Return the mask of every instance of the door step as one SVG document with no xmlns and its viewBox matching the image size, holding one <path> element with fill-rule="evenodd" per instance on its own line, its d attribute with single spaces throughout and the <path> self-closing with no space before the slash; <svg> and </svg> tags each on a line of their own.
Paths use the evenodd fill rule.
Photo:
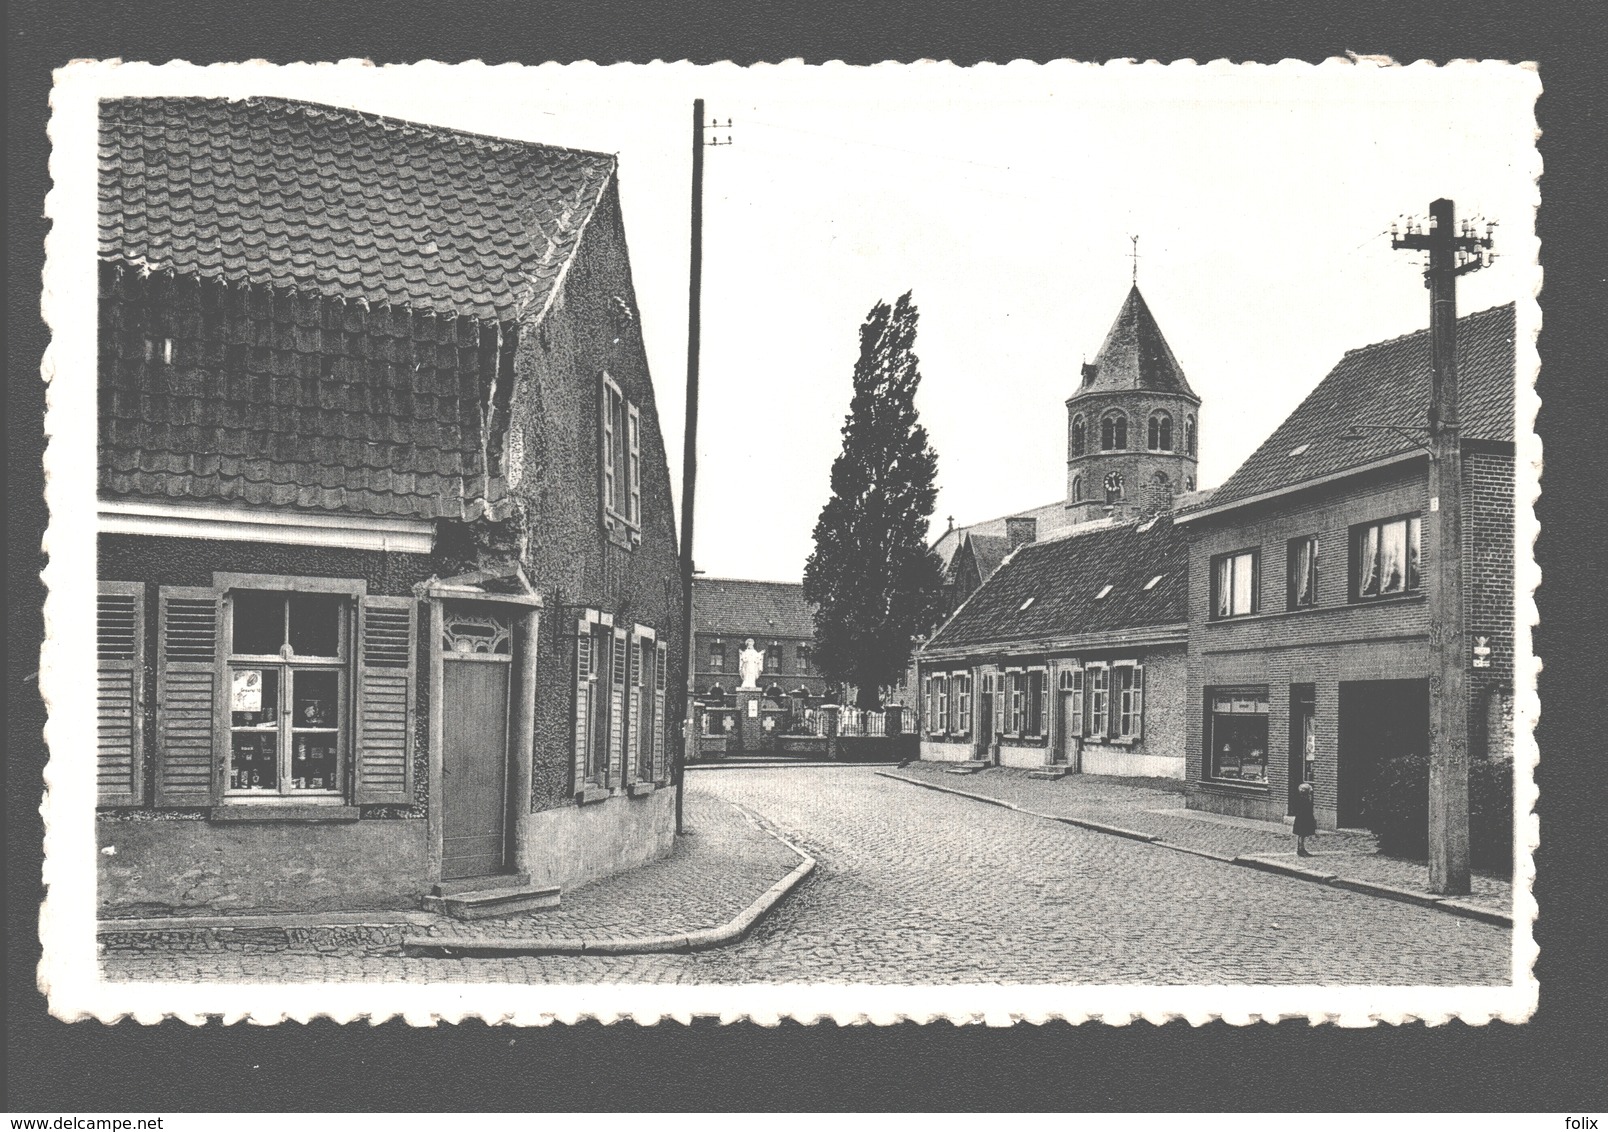
<svg viewBox="0 0 1608 1132">
<path fill-rule="evenodd" d="M 990 766 L 989 762 L 978 760 L 950 764 L 944 768 L 945 773 L 964 775 L 974 774 Z"/>
<path fill-rule="evenodd" d="M 476 920 L 556 908 L 560 903 L 560 888 L 556 886 L 548 887 L 536 887 L 525 884 L 515 887 L 497 887 L 456 893 L 449 895 L 425 895 L 421 901 L 423 909 L 463 920 Z"/>
<path fill-rule="evenodd" d="M 499 888 L 514 888 L 528 886 L 530 882 L 529 873 L 519 872 L 466 878 L 444 881 L 432 885 L 430 895 L 439 897 L 457 895 L 462 893 L 486 891 Z"/>
<path fill-rule="evenodd" d="M 1059 779 L 1067 776 L 1071 768 L 1064 766 L 1046 766 L 1029 772 L 1027 777 L 1031 779 Z"/>
</svg>

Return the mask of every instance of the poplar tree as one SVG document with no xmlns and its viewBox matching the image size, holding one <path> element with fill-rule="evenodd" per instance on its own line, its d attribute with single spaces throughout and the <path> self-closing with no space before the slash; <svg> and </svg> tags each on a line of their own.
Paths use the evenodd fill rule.
<svg viewBox="0 0 1608 1132">
<path fill-rule="evenodd" d="M 920 381 L 919 364 L 913 349 L 919 316 L 908 292 L 891 305 L 878 301 L 860 329 L 861 352 L 854 373 L 854 392 L 842 432 L 843 446 L 831 470 L 831 492 L 814 529 L 814 549 L 804 570 L 805 596 L 815 605 L 816 657 L 828 680 L 856 686 L 858 708 L 877 708 L 882 688 L 895 682 L 907 668 L 915 635 L 930 628 L 940 600 L 941 568 L 926 539 L 936 499 L 936 457 L 913 402 Z"/>
</svg>

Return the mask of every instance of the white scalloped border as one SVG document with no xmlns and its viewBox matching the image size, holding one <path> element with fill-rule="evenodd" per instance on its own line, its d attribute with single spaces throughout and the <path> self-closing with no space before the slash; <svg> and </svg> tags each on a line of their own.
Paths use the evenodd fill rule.
<svg viewBox="0 0 1608 1132">
<path fill-rule="evenodd" d="M 36 979 L 53 1015 L 64 1020 L 270 1024 L 319 1018 L 376 1024 L 396 1017 L 420 1027 L 471 1019 L 518 1026 L 630 1019 L 642 1025 L 706 1017 L 776 1026 L 782 1019 L 854 1025 L 936 1021 L 994 1026 L 1046 1022 L 1223 1021 L 1235 1025 L 1294 1018 L 1354 1028 L 1379 1024 L 1526 1021 L 1536 1009 L 1534 862 L 1540 831 L 1534 811 L 1539 661 L 1531 644 L 1540 572 L 1533 557 L 1543 452 L 1535 429 L 1542 273 L 1536 233 L 1503 229 L 1504 255 L 1524 258 L 1534 271 L 1531 294 L 1517 302 L 1517 400 L 1515 761 L 1518 772 L 1511 985 L 1492 987 L 885 985 L 656 985 L 111 983 L 99 979 L 95 926 L 94 783 L 71 753 L 94 748 L 93 716 L 82 711 L 83 673 L 93 671 L 96 455 L 95 400 L 96 99 L 119 94 L 225 95 L 288 93 L 312 71 L 364 75 L 407 67 L 423 85 L 490 70 L 526 70 L 518 64 L 424 62 L 378 68 L 364 60 L 278 66 L 260 60 L 207 66 L 79 60 L 57 70 L 51 98 L 49 220 L 41 308 L 52 337 L 40 370 L 47 384 L 44 469 L 51 520 L 45 536 L 45 639 L 39 685 L 48 710 L 45 737 L 53 756 L 45 771 L 45 885 L 39 934 L 44 951 Z M 1289 59 L 1277 64 L 1214 62 L 982 63 L 976 69 L 1055 72 L 1097 68 L 1130 82 L 1155 69 L 1252 67 L 1267 70 L 1371 69 L 1380 75 L 1437 69 L 1427 61 L 1400 68 L 1387 58 L 1355 55 L 1314 64 Z M 962 70 L 944 62 L 808 65 L 794 60 L 758 68 L 839 73 L 913 68 Z M 1517 78 L 1533 106 L 1542 86 L 1534 64 L 1456 60 L 1445 68 L 1487 67 Z M 728 73 L 744 67 L 657 62 L 614 66 Z M 1514 156 L 1538 186 L 1542 162 L 1534 145 Z M 537 71 L 599 64 L 542 64 Z"/>
</svg>

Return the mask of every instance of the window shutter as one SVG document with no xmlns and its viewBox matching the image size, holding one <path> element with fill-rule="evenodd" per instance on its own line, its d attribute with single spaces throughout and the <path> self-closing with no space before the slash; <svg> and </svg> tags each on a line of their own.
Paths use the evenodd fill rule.
<svg viewBox="0 0 1608 1132">
<path fill-rule="evenodd" d="M 589 622 L 582 620 L 577 623 L 576 638 L 576 686 L 574 764 L 574 788 L 578 794 L 583 788 L 588 775 L 592 714 L 592 701 L 593 641 Z"/>
<path fill-rule="evenodd" d="M 144 802 L 143 730 L 143 686 L 145 587 L 143 583 L 100 582 L 97 611 L 97 804 L 102 805 L 138 805 Z"/>
<path fill-rule="evenodd" d="M 656 782 L 665 780 L 665 760 L 664 756 L 668 650 L 666 642 L 657 642 L 656 649 L 652 752 L 653 764 L 653 777 Z"/>
<path fill-rule="evenodd" d="M 644 639 L 633 632 L 630 639 L 628 653 L 630 667 L 628 677 L 629 711 L 627 717 L 628 733 L 624 763 L 623 781 L 629 784 L 637 780 L 643 737 L 642 716 L 642 690 L 644 651 Z"/>
<path fill-rule="evenodd" d="M 1084 669 L 1080 666 L 1070 670 L 1071 682 L 1071 710 L 1068 724 L 1070 734 L 1081 737 L 1084 733 Z"/>
<path fill-rule="evenodd" d="M 1143 733 L 1144 673 L 1144 665 L 1135 665 L 1133 670 L 1132 711 L 1132 737 L 1136 739 L 1141 738 Z"/>
<path fill-rule="evenodd" d="M 358 804 L 410 804 L 413 800 L 413 764 L 417 659 L 417 603 L 412 597 L 366 596 L 360 602 L 356 725 L 355 730 L 355 778 L 354 801 Z"/>
<path fill-rule="evenodd" d="M 601 386 L 601 400 L 600 409 L 602 436 L 603 504 L 606 512 L 617 511 L 614 454 L 614 427 L 609 385 L 606 376 Z"/>
<path fill-rule="evenodd" d="M 923 693 L 925 729 L 929 734 L 935 730 L 936 716 L 933 681 L 932 677 L 927 677 L 924 682 Z"/>
<path fill-rule="evenodd" d="M 613 630 L 613 648 L 611 670 L 609 757 L 607 775 L 610 779 L 619 780 L 622 776 L 621 766 L 624 755 L 624 743 L 627 725 L 624 716 L 626 701 L 627 633 L 622 627 Z"/>
<path fill-rule="evenodd" d="M 628 521 L 635 526 L 640 526 L 642 521 L 641 508 L 640 418 L 639 407 L 631 403 L 628 407 L 628 462 L 629 506 Z"/>
<path fill-rule="evenodd" d="M 219 725 L 218 716 L 221 644 L 221 621 L 218 592 L 209 588 L 162 587 L 159 592 L 159 637 L 157 681 L 157 758 L 155 800 L 159 807 L 210 806 L 214 800 L 214 754 Z"/>
</svg>

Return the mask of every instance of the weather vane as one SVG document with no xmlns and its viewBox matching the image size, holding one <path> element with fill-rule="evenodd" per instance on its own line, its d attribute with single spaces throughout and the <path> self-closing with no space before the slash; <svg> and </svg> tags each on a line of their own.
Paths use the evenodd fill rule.
<svg viewBox="0 0 1608 1132">
<path fill-rule="evenodd" d="M 1138 235 L 1134 235 L 1130 237 L 1132 245 L 1132 250 L 1130 254 L 1130 258 L 1132 262 L 1132 281 L 1136 286 L 1137 278 L 1137 262 L 1140 257 L 1137 251 Z"/>
</svg>

